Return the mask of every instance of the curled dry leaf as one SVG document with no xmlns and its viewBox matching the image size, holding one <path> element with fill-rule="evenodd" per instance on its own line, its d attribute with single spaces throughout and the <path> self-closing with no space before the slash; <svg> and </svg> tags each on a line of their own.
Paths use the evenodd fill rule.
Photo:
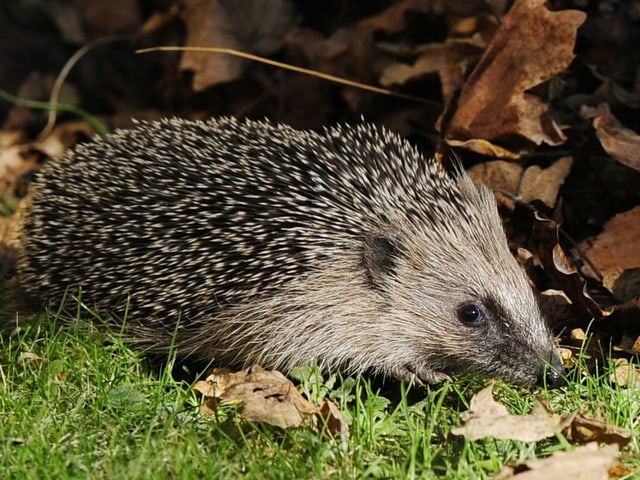
<svg viewBox="0 0 640 480">
<path fill-rule="evenodd" d="M 483 139 L 490 140 L 514 136 L 522 137 L 536 145 L 543 143 L 557 145 L 565 142 L 565 137 L 550 115 L 546 103 L 526 91 L 551 78 L 566 68 L 574 57 L 573 51 L 577 29 L 587 17 L 583 12 L 572 10 L 552 12 L 547 9 L 544 0 L 516 0 L 494 36 L 481 59 L 469 77 L 460 94 L 457 110 L 453 113 L 444 138 L 461 140 L 472 139 Z"/>
<path fill-rule="evenodd" d="M 640 171 L 640 135 L 633 131 L 623 126 L 610 111 L 608 104 L 605 103 L 597 107 L 582 106 L 580 112 L 583 117 L 592 119 L 592 124 L 596 132 L 596 134 L 604 150 L 613 158 L 622 164 L 634 169 Z"/>
<path fill-rule="evenodd" d="M 550 414 L 543 408 L 534 409 L 531 415 L 510 415 L 505 406 L 495 401 L 492 396 L 493 382 L 472 397 L 469 411 L 466 414 L 466 419 L 463 426 L 452 429 L 451 434 L 464 436 L 472 440 L 476 440 L 488 437 L 534 442 L 551 437 L 561 430 L 565 422 L 560 416 Z"/>
<path fill-rule="evenodd" d="M 228 369 L 216 369 L 203 381 L 197 382 L 194 386 L 195 392 L 204 398 L 201 411 L 204 415 L 215 414 L 218 405 L 241 404 L 240 416 L 247 420 L 266 423 L 283 428 L 312 426 L 331 435 L 347 436 L 348 430 L 345 421 L 338 407 L 325 399 L 321 407 L 316 406 L 301 395 L 290 380 L 278 371 L 267 371 L 257 365 L 238 372 L 233 372 Z"/>
<path fill-rule="evenodd" d="M 555 480 L 560 479 L 583 480 L 609 480 L 609 470 L 617 464 L 619 455 L 617 445 L 611 445 L 601 448 L 595 443 L 590 444 L 579 447 L 569 452 L 557 452 L 546 458 L 528 461 L 521 465 L 505 468 L 494 477 L 495 480 L 505 480 L 509 479 L 522 480 Z"/>
<path fill-rule="evenodd" d="M 537 253 L 541 264 L 548 276 L 553 279 L 556 288 L 563 290 L 574 306 L 590 317 L 600 317 L 609 314 L 601 308 L 586 291 L 586 281 L 568 259 L 559 243 L 558 234 L 558 227 L 556 223 L 535 213 L 534 218 L 534 235 L 541 242 Z"/>
<path fill-rule="evenodd" d="M 561 290 L 551 289 L 547 289 L 537 294 L 538 302 L 543 313 L 550 321 L 552 329 L 555 325 L 563 326 L 570 325 L 572 321 L 580 312 L 572 303 L 565 293 Z"/>
<path fill-rule="evenodd" d="M 335 403 L 325 398 L 321 402 L 317 417 L 317 426 L 320 431 L 328 433 L 330 436 L 342 439 L 342 441 L 346 441 L 348 434 L 348 428 L 345 417 Z"/>
<path fill-rule="evenodd" d="M 515 160 L 519 158 L 519 155 L 483 139 L 471 139 L 462 141 L 454 139 L 446 139 L 446 143 L 450 146 L 460 148 L 486 156 L 504 159 Z"/>
</svg>

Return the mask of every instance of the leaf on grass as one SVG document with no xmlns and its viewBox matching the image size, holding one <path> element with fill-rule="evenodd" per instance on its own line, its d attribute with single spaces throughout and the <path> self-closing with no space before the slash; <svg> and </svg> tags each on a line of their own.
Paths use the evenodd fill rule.
<svg viewBox="0 0 640 480">
<path fill-rule="evenodd" d="M 476 440 L 488 437 L 529 442 L 539 441 L 551 437 L 561 432 L 571 441 L 582 443 L 596 442 L 614 444 L 621 449 L 629 443 L 631 434 L 628 430 L 577 414 L 574 414 L 564 418 L 551 413 L 540 404 L 534 409 L 530 415 L 510 415 L 505 406 L 495 401 L 492 396 L 493 382 L 472 397 L 470 408 L 465 414 L 465 422 L 463 426 L 451 430 L 452 434 L 466 437 L 471 440 Z"/>
<path fill-rule="evenodd" d="M 466 420 L 463 426 L 452 429 L 451 434 L 463 436 L 472 440 L 476 440 L 488 437 L 532 442 L 551 437 L 561 430 L 565 421 L 560 416 L 551 414 L 543 408 L 537 408 L 529 415 L 510 415 L 505 406 L 495 401 L 492 396 L 493 382 L 472 397 L 469 411 L 465 412 Z"/>
<path fill-rule="evenodd" d="M 547 105 L 539 98 L 526 91 L 551 78 L 566 68 L 574 57 L 573 51 L 577 29 L 587 17 L 583 12 L 572 10 L 552 12 L 547 9 L 544 0 L 516 0 L 460 93 L 457 109 L 453 114 L 444 138 L 457 140 L 476 139 L 491 140 L 515 136 L 522 137 L 536 145 L 543 143 L 557 145 L 565 142 L 565 137 L 549 113 Z"/>
<path fill-rule="evenodd" d="M 340 438 L 344 441 L 348 436 L 348 426 L 345 418 L 343 414 L 336 404 L 325 398 L 321 402 L 318 414 L 316 417 L 316 425 L 318 430 L 328 433 L 330 436 Z"/>
<path fill-rule="evenodd" d="M 598 235 L 581 243 L 579 248 L 596 266 L 604 275 L 620 270 L 640 268 L 640 220 L 640 205 L 630 210 L 619 214 L 606 223 L 602 232 Z M 582 269 L 586 275 L 597 278 L 587 265 Z"/>
<path fill-rule="evenodd" d="M 609 155 L 622 164 L 634 169 L 640 171 L 640 135 L 633 131 L 623 126 L 609 110 L 609 105 L 605 103 L 595 107 L 582 106 L 580 112 L 584 118 L 592 119 L 592 124 L 596 131 L 597 136 L 603 148 Z"/>
<path fill-rule="evenodd" d="M 585 417 L 580 414 L 576 414 L 572 421 L 562 432 L 568 440 L 580 443 L 588 443 L 592 442 L 605 443 L 611 445 L 616 445 L 621 449 L 631 441 L 631 432 L 627 430 L 607 423 L 602 421 Z"/>
<path fill-rule="evenodd" d="M 346 423 L 339 409 L 326 399 L 319 408 L 301 395 L 290 380 L 278 371 L 267 371 L 257 365 L 238 372 L 233 372 L 228 369 L 214 369 L 206 380 L 197 382 L 194 386 L 195 392 L 204 397 L 201 410 L 204 415 L 215 414 L 218 405 L 228 405 L 237 404 L 242 406 L 240 416 L 247 420 L 266 423 L 283 428 L 311 426 L 331 435 L 346 435 L 347 429 Z"/>
<path fill-rule="evenodd" d="M 17 360 L 18 366 L 33 365 L 39 366 L 40 365 L 46 365 L 48 362 L 48 360 L 34 353 L 30 352 L 22 352 L 19 356 Z"/>
<path fill-rule="evenodd" d="M 560 479 L 583 480 L 609 480 L 609 470 L 617 464 L 619 453 L 616 445 L 608 445 L 600 449 L 596 443 L 591 443 L 567 452 L 557 452 L 546 458 L 531 460 L 517 466 L 504 468 L 493 479 L 498 480 L 514 479 L 519 480 L 556 480 Z"/>
</svg>

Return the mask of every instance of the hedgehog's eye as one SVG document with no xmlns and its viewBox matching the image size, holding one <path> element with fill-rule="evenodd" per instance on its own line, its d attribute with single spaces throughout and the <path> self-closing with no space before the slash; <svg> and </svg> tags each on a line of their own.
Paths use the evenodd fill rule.
<svg viewBox="0 0 640 480">
<path fill-rule="evenodd" d="M 477 306 L 473 304 L 467 304 L 458 309 L 458 317 L 461 322 L 470 326 L 479 326 L 485 323 L 485 317 L 483 311 Z"/>
</svg>

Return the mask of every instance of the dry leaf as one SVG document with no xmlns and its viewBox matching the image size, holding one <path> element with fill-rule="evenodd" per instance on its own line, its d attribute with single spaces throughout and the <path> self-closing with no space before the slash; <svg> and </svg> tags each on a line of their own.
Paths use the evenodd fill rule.
<svg viewBox="0 0 640 480">
<path fill-rule="evenodd" d="M 526 169 L 522 177 L 519 192 L 519 196 L 523 202 L 528 203 L 534 200 L 539 200 L 549 207 L 554 207 L 556 203 L 559 190 L 570 172 L 573 161 L 572 157 L 564 157 L 559 159 L 546 169 L 543 169 L 537 166 L 532 166 Z"/>
<path fill-rule="evenodd" d="M 13 195 L 21 199 L 27 192 L 31 174 L 41 168 L 43 164 L 51 158 L 56 158 L 62 156 L 66 149 L 77 142 L 80 135 L 89 137 L 95 133 L 86 123 L 81 122 L 66 122 L 54 128 L 48 136 L 36 142 L 19 145 L 15 144 L 8 145 L 4 148 L 0 147 L 0 190 L 6 195 Z M 0 141 L 11 141 L 11 137 L 0 137 Z M 5 196 L 5 202 L 9 199 Z"/>
<path fill-rule="evenodd" d="M 623 302 L 628 302 L 640 297 L 640 268 L 634 268 L 623 270 L 618 268 L 614 271 L 606 273 L 602 282 L 603 286 L 612 293 L 616 298 Z"/>
<path fill-rule="evenodd" d="M 332 402 L 325 398 L 322 400 L 317 417 L 319 429 L 333 437 L 339 437 L 344 441 L 346 441 L 348 434 L 348 426 L 343 414 L 334 402 Z"/>
<path fill-rule="evenodd" d="M 186 0 L 182 15 L 187 31 L 185 46 L 230 48 L 260 55 L 271 54 L 282 46 L 284 37 L 294 24 L 295 11 L 291 3 L 286 0 Z M 246 63 L 243 59 L 229 55 L 187 51 L 183 54 L 180 66 L 182 70 L 194 71 L 193 86 L 194 91 L 201 91 L 211 86 L 235 80 L 243 73 Z"/>
<path fill-rule="evenodd" d="M 83 0 L 79 5 L 83 13 L 84 19 L 88 27 L 96 33 L 102 35 L 112 35 L 135 32 L 142 23 L 142 14 L 140 10 L 140 3 L 136 0 L 110 0 L 106 2 L 102 0 Z"/>
<path fill-rule="evenodd" d="M 20 366 L 24 366 L 28 364 L 35 365 L 40 365 L 47 364 L 48 360 L 36 354 L 29 352 L 22 352 L 19 356 L 16 363 Z"/>
<path fill-rule="evenodd" d="M 48 137 L 50 141 L 38 145 L 30 144 L 19 146 L 13 146 L 6 149 L 0 150 L 0 191 L 6 195 L 11 195 L 20 198 L 26 194 L 27 186 L 25 179 L 28 179 L 31 173 L 39 169 L 42 164 L 47 160 L 49 156 L 46 149 L 50 149 L 54 154 L 61 153 L 62 148 L 58 148 L 59 142 L 54 137 Z"/>
<path fill-rule="evenodd" d="M 437 73 L 441 81 L 443 97 L 446 104 L 450 101 L 456 92 L 461 88 L 470 59 L 481 53 L 485 46 L 485 44 L 477 33 L 470 38 L 456 38 L 448 39 L 442 43 L 420 46 L 416 60 L 411 65 L 404 63 L 392 63 L 384 69 L 380 78 L 380 85 L 387 87 L 398 85 L 402 85 L 411 80 L 426 74 Z"/>
<path fill-rule="evenodd" d="M 597 136 L 604 149 L 609 155 L 622 164 L 640 171 L 640 135 L 633 131 L 623 126 L 610 111 L 608 104 L 605 103 L 597 107 L 591 107 L 583 106 L 580 111 L 581 115 L 586 118 L 592 118 L 592 124 L 596 131 Z"/>
<path fill-rule="evenodd" d="M 571 441 L 583 443 L 595 442 L 616 445 L 621 449 L 630 442 L 631 436 L 631 432 L 627 430 L 598 420 L 587 418 L 577 413 L 569 425 L 563 430 L 563 434 Z"/>
<path fill-rule="evenodd" d="M 462 148 L 472 152 L 491 157 L 504 159 L 515 160 L 519 158 L 519 155 L 504 148 L 483 139 L 472 139 L 463 141 L 454 139 L 445 139 L 446 143 L 450 146 L 455 147 Z"/>
<path fill-rule="evenodd" d="M 555 289 L 547 289 L 537 294 L 537 299 L 544 316 L 549 319 L 551 326 L 566 326 L 580 313 L 567 296 L 564 291 Z"/>
<path fill-rule="evenodd" d="M 466 418 L 464 425 L 460 427 L 452 429 L 451 433 L 455 435 L 462 435 L 472 440 L 476 440 L 488 437 L 534 442 L 553 436 L 562 428 L 563 421 L 560 416 L 550 414 L 542 408 L 535 409 L 530 416 L 510 415 L 505 406 L 495 401 L 492 396 L 493 382 L 472 397 L 469 411 L 465 412 Z"/>
<path fill-rule="evenodd" d="M 640 371 L 636 365 L 631 365 L 626 358 L 619 358 L 614 360 L 614 371 L 611 373 L 610 378 L 611 382 L 623 387 L 631 387 L 640 390 Z"/>
<path fill-rule="evenodd" d="M 203 382 L 198 382 L 193 388 L 207 399 L 215 399 L 215 402 L 206 402 L 206 408 L 202 413 L 207 413 L 216 406 L 218 402 L 223 405 L 234 404 L 242 404 L 240 415 L 247 420 L 263 422 L 284 428 L 291 427 L 297 427 L 310 424 L 318 412 L 318 408 L 302 396 L 288 379 L 278 371 L 267 371 L 258 366 L 254 366 L 248 369 L 233 373 L 226 369 L 215 369 L 211 375 Z"/>
<path fill-rule="evenodd" d="M 608 320 L 608 326 L 613 327 L 615 342 L 614 346 L 618 349 L 633 355 L 640 355 L 640 295 L 626 302 L 615 306 L 611 310 L 611 314 Z"/>
<path fill-rule="evenodd" d="M 547 458 L 531 460 L 517 467 L 507 467 L 496 475 L 495 480 L 506 480 L 512 478 L 516 480 L 556 480 L 560 479 L 583 480 L 609 480 L 608 472 L 618 461 L 618 449 L 616 445 L 611 445 L 601 448 L 594 442 L 577 448 L 569 452 L 556 452 Z"/>
<path fill-rule="evenodd" d="M 640 268 L 640 205 L 626 212 L 618 214 L 605 224 L 604 230 L 596 237 L 580 244 L 578 248 L 590 259 L 603 274 L 614 272 L 618 269 L 625 269 Z M 584 274 L 598 278 L 587 265 L 583 268 Z"/>
<path fill-rule="evenodd" d="M 26 136 L 24 132 L 17 130 L 9 130 L 5 131 L 0 131 L 0 153 L 5 149 L 10 147 L 24 143 L 26 140 Z"/>
<path fill-rule="evenodd" d="M 335 404 L 325 398 L 320 408 L 304 398 L 297 390 L 291 381 L 278 371 L 267 371 L 257 365 L 252 367 L 238 372 L 233 372 L 228 369 L 214 369 L 211 375 L 204 381 L 197 382 L 194 386 L 196 393 L 204 397 L 201 410 L 204 415 L 215 414 L 218 405 L 238 404 L 242 406 L 240 416 L 247 420 L 266 423 L 283 428 L 311 426 L 332 436 L 340 436 L 344 439 L 348 433 L 346 421 Z"/>
<path fill-rule="evenodd" d="M 585 279 L 580 274 L 575 267 L 568 259 L 559 243 L 558 234 L 558 227 L 556 223 L 535 213 L 534 218 L 534 235 L 540 242 L 537 255 L 546 274 L 553 280 L 555 287 L 562 290 L 576 307 L 580 309 L 584 315 L 597 318 L 610 313 L 603 310 L 587 292 Z"/>
<path fill-rule="evenodd" d="M 537 145 L 544 143 L 557 146 L 566 139 L 549 114 L 547 105 L 540 99 L 526 92 L 564 70 L 574 58 L 573 51 L 577 29 L 587 17 L 583 12 L 572 10 L 552 12 L 547 9 L 544 0 L 516 0 L 461 92 L 457 109 L 451 119 L 445 137 L 450 140 L 483 139 L 490 140 L 514 136 L 520 136 Z"/>
<path fill-rule="evenodd" d="M 471 168 L 468 172 L 475 184 L 484 184 L 493 190 L 506 192 L 526 203 L 536 200 L 540 200 L 550 207 L 555 205 L 560 187 L 569 173 L 573 160 L 569 157 L 563 157 L 545 169 L 535 166 L 531 166 L 523 172 L 522 167 L 516 163 L 498 160 L 479 164 Z"/>
<path fill-rule="evenodd" d="M 523 169 L 518 163 L 510 162 L 502 160 L 494 160 L 496 161 L 483 162 L 475 165 L 467 171 L 469 175 L 475 184 L 479 185 L 482 184 L 488 186 L 491 190 L 496 191 L 506 192 L 513 197 L 517 197 L 522 175 Z"/>
</svg>

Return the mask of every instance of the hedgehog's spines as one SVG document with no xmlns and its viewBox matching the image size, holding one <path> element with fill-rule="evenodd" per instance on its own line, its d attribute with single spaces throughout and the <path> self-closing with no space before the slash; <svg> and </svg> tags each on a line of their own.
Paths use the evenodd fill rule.
<svg viewBox="0 0 640 480">
<path fill-rule="evenodd" d="M 195 357 L 215 357 L 220 363 L 262 362 L 287 369 L 316 358 L 320 365 L 355 373 L 371 370 L 404 378 L 411 373 L 428 382 L 459 370 L 496 375 L 531 384 L 542 372 L 540 358 L 553 359 L 553 343 L 526 280 L 508 250 L 491 193 L 476 189 L 465 175 L 450 176 L 396 134 L 368 124 L 331 127 L 320 132 L 302 131 L 264 121 L 240 121 L 227 117 L 205 121 L 166 120 L 137 123 L 132 130 L 120 130 L 104 139 L 82 145 L 45 169 L 37 179 L 32 211 L 25 220 L 18 264 L 19 282 L 29 295 L 45 300 L 60 298 L 66 289 L 83 288 L 83 297 L 107 316 L 130 300 L 126 334 L 131 342 L 149 350 L 165 352 L 178 323 L 176 343 L 179 353 Z M 471 303 L 482 309 L 488 321 L 480 328 L 465 326 L 458 317 L 459 306 Z"/>
</svg>

